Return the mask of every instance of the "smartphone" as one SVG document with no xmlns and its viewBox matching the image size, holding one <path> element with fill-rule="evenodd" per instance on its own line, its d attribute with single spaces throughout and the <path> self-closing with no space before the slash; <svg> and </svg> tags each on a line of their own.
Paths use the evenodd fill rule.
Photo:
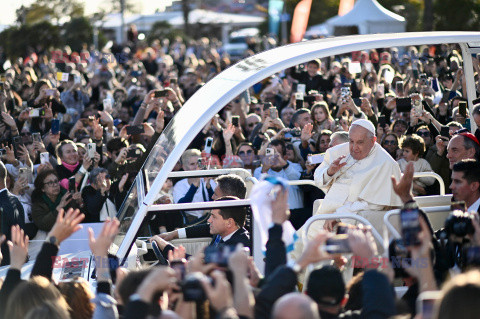
<svg viewBox="0 0 480 319">
<path fill-rule="evenodd" d="M 23 140 L 22 142 L 22 137 L 20 136 L 16 136 L 14 137 L 13 138 L 13 144 L 15 152 L 18 150 L 20 145 L 24 145 Z"/>
<path fill-rule="evenodd" d="M 418 238 L 418 234 L 421 230 L 420 226 L 419 217 L 419 207 L 414 203 L 410 203 L 412 204 L 407 204 L 401 209 L 400 214 L 400 222 L 402 233 L 402 238 L 403 242 L 406 247 L 411 246 L 416 246 L 420 244 L 420 242 Z"/>
<path fill-rule="evenodd" d="M 37 132 L 33 133 L 32 134 L 32 138 L 33 142 L 42 142 L 41 134 Z"/>
<path fill-rule="evenodd" d="M 378 83 L 377 90 L 380 94 L 381 97 L 383 97 L 385 93 L 385 85 L 382 83 L 380 83 L 379 85 Z"/>
<path fill-rule="evenodd" d="M 397 81 L 396 84 L 396 91 L 398 95 L 402 94 L 403 96 L 404 88 L 404 82 L 402 81 Z"/>
<path fill-rule="evenodd" d="M 479 267 L 480 265 L 480 246 L 471 246 L 466 249 L 466 263 L 464 263 L 468 266 L 472 266 Z"/>
<path fill-rule="evenodd" d="M 346 97 L 350 96 L 351 93 L 350 88 L 351 87 L 344 86 L 342 87 L 341 88 L 341 97 L 342 99 L 346 99 Z"/>
<path fill-rule="evenodd" d="M 306 85 L 304 84 L 299 83 L 297 86 L 297 91 L 298 93 L 302 93 L 302 96 L 306 94 Z"/>
<path fill-rule="evenodd" d="M 417 314 L 420 314 L 422 319 L 434 319 L 434 306 L 436 301 L 441 298 L 443 292 L 439 291 L 426 291 L 419 294 L 416 301 L 416 310 Z"/>
<path fill-rule="evenodd" d="M 26 168 L 19 168 L 19 178 L 23 178 L 27 180 L 28 182 L 28 169 Z"/>
<path fill-rule="evenodd" d="M 128 135 L 138 135 L 144 133 L 144 129 L 143 125 L 137 125 L 133 126 L 127 126 L 126 131 Z"/>
<path fill-rule="evenodd" d="M 325 153 L 320 153 L 322 154 L 309 154 L 307 157 L 307 162 L 310 164 L 320 164 L 324 161 Z"/>
<path fill-rule="evenodd" d="M 462 117 L 466 118 L 467 116 L 467 102 L 465 101 L 460 101 L 458 104 L 459 109 L 459 113 Z"/>
<path fill-rule="evenodd" d="M 380 127 L 384 128 L 386 124 L 386 119 L 385 115 L 382 115 L 378 117 L 378 122 Z"/>
<path fill-rule="evenodd" d="M 141 150 L 137 148 L 132 148 L 127 151 L 127 158 L 136 158 L 140 156 L 141 154 Z"/>
<path fill-rule="evenodd" d="M 348 235 L 344 234 L 339 234 L 341 235 L 336 235 L 331 238 L 327 239 L 324 249 L 330 254 L 340 254 L 351 253 L 351 249 L 349 244 L 348 241 Z"/>
<path fill-rule="evenodd" d="M 57 90 L 54 89 L 46 89 L 45 91 L 45 95 L 48 96 L 53 96 L 55 95 L 55 91 Z"/>
<path fill-rule="evenodd" d="M 96 144 L 94 143 L 88 143 L 87 146 L 87 154 L 90 159 L 93 159 L 95 155 L 96 151 Z"/>
<path fill-rule="evenodd" d="M 53 119 L 51 122 L 51 134 L 54 135 L 58 134 L 60 129 L 60 123 L 59 119 Z"/>
<path fill-rule="evenodd" d="M 264 103 L 263 104 L 263 109 L 264 111 L 274 106 L 273 105 L 271 102 L 266 102 Z"/>
<path fill-rule="evenodd" d="M 422 102 L 418 99 L 415 99 L 413 102 L 413 106 L 416 112 L 420 114 L 422 114 L 423 110 Z"/>
<path fill-rule="evenodd" d="M 240 126 L 239 122 L 240 118 L 239 116 L 232 116 L 232 124 L 233 126 L 238 127 Z"/>
<path fill-rule="evenodd" d="M 276 107 L 270 107 L 269 110 L 269 117 L 273 119 L 279 118 L 278 117 L 278 112 Z"/>
<path fill-rule="evenodd" d="M 211 154 L 211 151 L 213 143 L 213 139 L 212 137 L 208 137 L 205 142 L 205 145 L 204 149 L 205 153 L 210 154 Z M 233 121 L 233 118 L 232 119 Z"/>
<path fill-rule="evenodd" d="M 206 169 L 206 165 L 205 167 L 204 162 L 202 158 L 198 158 L 197 163 L 198 166 L 200 170 L 204 170 Z"/>
<path fill-rule="evenodd" d="M 443 92 L 442 101 L 446 103 L 448 102 L 450 97 L 450 92 L 452 92 L 448 89 L 445 89 Z"/>
<path fill-rule="evenodd" d="M 411 98 L 407 97 L 408 98 L 396 98 L 396 108 L 397 112 L 410 112 L 412 108 Z"/>
<path fill-rule="evenodd" d="M 204 252 L 205 256 L 204 259 L 206 264 L 212 263 L 217 265 L 221 267 L 228 267 L 228 261 L 232 253 L 235 251 L 236 247 L 232 245 L 219 245 L 217 246 L 207 246 Z"/>
<path fill-rule="evenodd" d="M 76 192 L 76 188 L 75 177 L 73 176 L 68 179 L 68 189 L 70 193 L 74 193 Z"/>
<path fill-rule="evenodd" d="M 178 282 L 182 282 L 184 280 L 186 273 L 186 259 L 182 259 L 178 260 L 174 260 L 170 262 L 170 266 L 174 271 L 175 269 L 177 280 Z"/>
<path fill-rule="evenodd" d="M 265 155 L 268 156 L 273 156 L 275 153 L 273 148 L 267 148 L 266 151 Z"/>
<path fill-rule="evenodd" d="M 49 163 L 49 153 L 47 152 L 44 152 L 40 153 L 40 156 L 41 164 L 44 164 Z"/>
<path fill-rule="evenodd" d="M 40 112 L 41 108 L 37 108 L 30 110 L 29 115 L 29 117 L 38 117 L 40 116 Z"/>
<path fill-rule="evenodd" d="M 165 97 L 167 95 L 167 91 L 165 90 L 156 90 L 154 94 L 154 97 L 157 98 Z"/>
<path fill-rule="evenodd" d="M 450 130 L 448 126 L 442 126 L 440 131 L 440 135 L 445 138 L 450 139 L 450 135 L 449 130 Z"/>
</svg>

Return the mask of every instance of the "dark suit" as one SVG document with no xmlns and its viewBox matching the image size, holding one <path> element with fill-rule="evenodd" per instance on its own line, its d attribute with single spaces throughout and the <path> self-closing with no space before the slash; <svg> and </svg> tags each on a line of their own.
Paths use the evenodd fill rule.
<svg viewBox="0 0 480 319">
<path fill-rule="evenodd" d="M 251 247 L 250 235 L 248 231 L 242 227 L 237 230 L 233 234 L 226 242 L 220 241 L 219 244 L 235 246 L 239 243 L 241 243 L 246 247 Z M 193 233 L 198 236 L 190 237 L 187 233 L 187 237 L 189 238 L 212 237 L 212 240 L 209 245 L 210 246 L 214 245 L 217 239 L 217 235 L 211 235 L 209 229 L 209 224 L 200 224 L 200 225 L 188 228 L 193 229 Z M 168 251 L 173 250 L 174 246 L 170 244 L 163 249 L 162 254 L 168 260 Z"/>
<path fill-rule="evenodd" d="M 36 235 L 37 230 L 33 223 L 25 224 L 25 216 L 23 207 L 17 197 L 10 193 L 7 189 L 0 190 L 0 227 L 1 233 L 5 234 L 7 240 L 11 240 L 11 227 L 15 225 L 19 225 L 25 232 L 25 234 L 32 238 Z M 10 262 L 9 250 L 5 240 L 2 246 L 1 250 L 3 255 L 2 265 L 8 265 Z"/>
</svg>

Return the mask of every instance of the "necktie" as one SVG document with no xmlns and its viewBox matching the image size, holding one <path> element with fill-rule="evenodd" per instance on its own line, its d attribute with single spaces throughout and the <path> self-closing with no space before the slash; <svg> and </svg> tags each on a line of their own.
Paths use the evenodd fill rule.
<svg viewBox="0 0 480 319">
<path fill-rule="evenodd" d="M 219 242 L 220 244 L 221 238 L 219 235 L 216 235 L 215 240 L 213 246 L 216 246 L 214 247 L 218 246 Z"/>
</svg>

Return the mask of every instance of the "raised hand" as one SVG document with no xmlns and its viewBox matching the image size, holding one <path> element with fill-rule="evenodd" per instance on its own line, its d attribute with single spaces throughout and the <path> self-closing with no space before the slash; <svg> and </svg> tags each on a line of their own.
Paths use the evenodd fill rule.
<svg viewBox="0 0 480 319">
<path fill-rule="evenodd" d="M 398 182 L 397 181 L 394 176 L 391 176 L 393 190 L 401 199 L 405 203 L 413 199 L 413 195 L 411 191 L 413 181 L 414 169 L 414 162 L 409 162 L 406 167 L 404 173 Z"/>
<path fill-rule="evenodd" d="M 71 208 L 66 212 L 64 217 L 64 210 L 62 207 L 58 213 L 56 221 L 54 225 L 49 233 L 47 237 L 51 237 L 54 236 L 57 240 L 58 245 L 74 233 L 82 228 L 80 224 L 85 217 L 78 209 L 74 210 Z"/>
<path fill-rule="evenodd" d="M 22 267 L 26 260 L 28 253 L 29 240 L 28 235 L 25 235 L 23 230 L 17 225 L 11 226 L 11 239 L 8 243 L 10 254 L 10 264 L 11 268 L 21 270 Z"/>
<path fill-rule="evenodd" d="M 233 126 L 230 122 L 227 127 L 228 128 L 223 129 L 223 137 L 225 142 L 229 142 L 235 133 L 235 126 Z"/>
<path fill-rule="evenodd" d="M 111 220 L 107 219 L 104 223 L 101 231 L 97 238 L 95 238 L 93 229 L 91 228 L 88 229 L 89 237 L 89 245 L 92 252 L 95 256 L 106 257 L 108 253 L 109 248 L 113 242 L 118 232 L 120 222 L 116 218 Z"/>
<path fill-rule="evenodd" d="M 342 163 L 342 160 L 347 157 L 344 155 L 342 156 L 341 156 L 331 163 L 327 171 L 328 176 L 332 176 L 337 173 L 340 169 L 346 165 L 346 161 Z"/>
<path fill-rule="evenodd" d="M 311 123 L 307 123 L 303 128 L 301 132 L 301 138 L 302 142 L 307 142 L 311 139 L 312 135 L 313 126 Z"/>
<path fill-rule="evenodd" d="M 288 202 L 288 189 L 285 189 L 278 192 L 276 198 L 272 201 L 271 205 L 272 211 L 272 222 L 276 224 L 281 225 L 286 221 L 289 219 L 290 214 Z"/>
</svg>

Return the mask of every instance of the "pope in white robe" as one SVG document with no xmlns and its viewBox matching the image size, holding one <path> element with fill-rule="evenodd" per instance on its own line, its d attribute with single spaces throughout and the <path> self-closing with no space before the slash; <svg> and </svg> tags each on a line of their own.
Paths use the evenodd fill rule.
<svg viewBox="0 0 480 319">
<path fill-rule="evenodd" d="M 325 192 L 325 196 L 319 208 L 314 214 L 343 213 L 354 213 L 366 218 L 381 233 L 383 222 L 383 217 L 386 211 L 401 206 L 403 201 L 394 193 L 391 180 L 392 175 L 399 181 L 402 174 L 396 161 L 376 142 L 375 129 L 371 122 L 362 119 L 353 122 L 349 132 L 350 142 L 338 145 L 327 150 L 323 163 L 316 170 L 314 176 L 315 184 Z M 324 223 L 319 221 L 311 224 L 307 236 L 308 240 L 312 238 L 324 227 L 329 230 L 333 228 L 334 221 L 330 220 Z M 298 231 L 299 238 L 292 253 L 293 258 L 298 257 L 303 248 L 304 229 L 302 228 Z"/>
</svg>

